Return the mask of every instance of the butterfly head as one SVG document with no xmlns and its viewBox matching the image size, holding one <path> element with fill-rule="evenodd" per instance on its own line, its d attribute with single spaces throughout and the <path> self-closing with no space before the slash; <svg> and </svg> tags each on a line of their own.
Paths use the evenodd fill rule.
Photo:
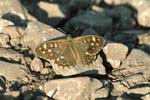
<svg viewBox="0 0 150 100">
<path fill-rule="evenodd" d="M 68 34 L 67 39 L 70 43 L 71 41 L 72 43 L 73 39 L 70 34 L 69 36 Z"/>
</svg>

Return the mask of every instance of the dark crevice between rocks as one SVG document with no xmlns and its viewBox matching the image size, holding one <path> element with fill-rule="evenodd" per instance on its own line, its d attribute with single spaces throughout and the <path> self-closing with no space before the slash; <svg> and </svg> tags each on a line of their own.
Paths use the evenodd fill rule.
<svg viewBox="0 0 150 100">
<path fill-rule="evenodd" d="M 0 57 L 0 60 L 6 62 L 16 64 L 20 64 L 21 62 L 20 61 L 16 61 L 12 59 L 8 59 L 3 57 Z"/>
</svg>

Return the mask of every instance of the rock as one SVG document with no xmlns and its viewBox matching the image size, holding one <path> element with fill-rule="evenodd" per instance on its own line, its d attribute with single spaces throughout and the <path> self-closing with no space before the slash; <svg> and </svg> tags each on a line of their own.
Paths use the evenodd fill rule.
<svg viewBox="0 0 150 100">
<path fill-rule="evenodd" d="M 20 96 L 20 95 L 19 91 L 11 91 L 6 93 L 5 93 L 2 95 L 0 95 L 1 100 L 19 100 Z"/>
<path fill-rule="evenodd" d="M 3 34 L 7 34 L 11 37 L 9 38 L 15 38 L 20 37 L 21 39 L 21 35 L 22 37 L 25 33 L 25 29 L 23 27 L 15 26 L 11 26 L 3 28 L 2 32 Z"/>
<path fill-rule="evenodd" d="M 25 76 L 26 76 L 25 70 L 27 70 L 26 66 L 19 64 L 15 64 L 7 62 L 1 61 L 0 62 L 0 75 L 5 77 L 7 80 L 11 81 L 16 80 L 20 78 L 20 79 L 25 80 Z"/>
<path fill-rule="evenodd" d="M 46 25 L 39 22 L 30 22 L 27 27 L 26 30 L 26 34 L 23 36 L 22 43 L 24 46 L 28 46 L 33 49 L 39 45 L 39 44 L 44 42 L 48 40 L 50 40 L 56 38 L 65 36 L 64 34 L 51 27 Z"/>
<path fill-rule="evenodd" d="M 0 47 L 9 47 L 11 46 L 7 44 L 10 42 L 9 36 L 5 34 L 0 34 Z"/>
<path fill-rule="evenodd" d="M 0 17 L 4 18 L 2 19 L 7 19 L 11 20 L 14 24 L 20 26 L 20 25 L 24 25 L 26 24 L 26 20 L 35 20 L 35 18 L 34 18 L 28 13 L 27 12 L 27 11 L 21 4 L 18 0 L 12 0 L 14 1 L 6 0 L 1 0 L 0 3 L 0 8 L 1 6 L 0 13 Z"/>
<path fill-rule="evenodd" d="M 141 51 L 137 49 L 133 49 L 131 52 L 124 61 L 120 67 L 121 68 L 117 71 L 112 72 L 113 75 L 117 76 L 119 80 L 122 80 L 122 83 L 128 87 L 131 87 L 138 84 L 142 84 L 143 82 L 147 82 L 150 78 L 150 72 L 149 74 L 150 70 L 150 56 L 144 52 Z"/>
<path fill-rule="evenodd" d="M 150 32 L 144 34 L 142 34 L 138 36 L 138 44 L 141 45 L 141 44 L 150 45 Z"/>
<path fill-rule="evenodd" d="M 1 34 L 4 27 L 14 25 L 11 21 L 4 19 L 0 18 L 0 32 Z"/>
<path fill-rule="evenodd" d="M 90 78 L 88 77 L 78 77 L 74 78 L 70 78 L 54 80 L 51 80 L 45 83 L 45 90 L 46 94 L 50 97 L 53 97 L 54 99 L 63 100 L 86 100 L 90 99 L 91 100 L 95 100 L 95 99 L 103 96 L 99 93 L 102 93 L 103 91 L 102 84 L 99 80 Z"/>
<path fill-rule="evenodd" d="M 132 6 L 134 6 L 136 8 L 137 12 L 137 19 L 138 23 L 142 26 L 149 27 L 150 25 L 150 19 L 149 21 L 150 17 L 148 13 L 150 12 L 149 5 L 150 7 L 150 1 L 148 0 L 139 0 L 141 1 L 137 0 L 133 0 L 132 2 Z"/>
<path fill-rule="evenodd" d="M 132 2 L 131 0 L 104 0 L 107 4 L 114 5 L 129 4 L 133 3 Z"/>
<path fill-rule="evenodd" d="M 39 72 L 41 72 L 43 68 L 43 64 L 39 58 L 35 57 L 32 61 L 30 66 L 32 71 Z"/>
<path fill-rule="evenodd" d="M 147 94 L 143 96 L 140 98 L 143 100 L 149 100 L 150 96 L 150 94 Z"/>
<path fill-rule="evenodd" d="M 105 15 L 101 13 L 97 13 L 95 14 L 89 11 L 85 12 L 84 14 L 76 16 L 77 17 L 74 17 L 67 22 L 64 27 L 64 28 L 67 32 L 71 32 L 75 30 L 76 28 L 80 31 L 82 31 L 88 28 L 92 28 L 98 33 L 103 33 L 111 31 L 112 27 L 112 19 Z"/>
<path fill-rule="evenodd" d="M 140 86 L 137 86 L 128 90 L 127 92 L 128 96 L 133 97 L 131 98 L 137 98 L 137 99 L 141 97 L 142 94 L 143 96 L 147 94 L 149 94 L 150 90 L 150 86 L 149 85 L 150 83 L 147 84 L 144 84 Z M 133 95 L 134 93 L 135 95 Z M 136 97 L 134 96 L 136 95 Z"/>
<path fill-rule="evenodd" d="M 26 58 L 22 55 L 24 54 L 17 53 L 19 52 L 12 50 L 14 49 L 4 48 L 1 47 L 0 49 L 1 53 L 0 51 L 0 57 L 3 58 L 4 58 L 10 61 L 21 62 L 23 64 L 27 63 Z"/>
<path fill-rule="evenodd" d="M 58 4 L 45 2 L 44 1 L 40 1 L 38 4 L 38 5 L 40 8 L 41 9 L 47 12 L 47 16 L 44 16 L 44 14 L 41 15 L 46 18 L 42 18 L 44 19 L 47 19 L 47 23 L 50 25 L 55 26 L 57 25 L 66 17 L 67 13 L 65 10 L 66 10 L 66 9 Z M 50 19 L 52 20 L 49 20 Z"/>
<path fill-rule="evenodd" d="M 53 69 L 55 72 L 55 73 L 59 75 L 59 74 L 64 76 L 77 75 L 75 74 L 88 75 L 93 75 L 91 74 L 98 75 L 96 74 L 105 75 L 106 73 L 106 72 L 105 68 L 102 63 L 102 59 L 99 55 L 96 60 L 93 64 L 86 67 L 80 67 L 80 65 L 78 65 L 74 67 L 68 68 L 64 68 L 60 67 L 57 65 L 52 61 L 50 61 L 52 65 Z"/>
<path fill-rule="evenodd" d="M 137 48 L 142 50 L 148 53 L 149 55 L 150 53 L 150 33 L 149 32 L 139 35 L 138 36 L 138 44 Z"/>
<path fill-rule="evenodd" d="M 124 59 L 125 59 L 128 52 L 128 47 L 120 43 L 108 43 L 103 49 L 103 51 L 106 56 L 107 62 L 111 64 L 112 68 L 115 68 L 113 69 L 118 68 L 120 67 L 120 65 Z"/>
</svg>

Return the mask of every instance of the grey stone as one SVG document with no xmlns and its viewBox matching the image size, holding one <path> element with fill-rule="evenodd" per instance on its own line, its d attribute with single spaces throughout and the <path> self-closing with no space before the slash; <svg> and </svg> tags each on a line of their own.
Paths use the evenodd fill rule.
<svg viewBox="0 0 150 100">
<path fill-rule="evenodd" d="M 60 32 L 57 30 L 49 26 L 39 22 L 30 22 L 27 27 L 26 30 L 26 34 L 23 36 L 22 43 L 24 46 L 27 46 L 33 49 L 35 49 L 35 46 L 36 48 L 39 44 L 52 39 L 65 36 L 62 32 Z"/>
<path fill-rule="evenodd" d="M 19 79 L 19 78 L 23 80 L 27 78 L 25 77 L 26 75 L 25 70 L 27 70 L 26 66 L 19 64 L 15 64 L 7 62 L 1 61 L 0 62 L 0 75 L 5 77 L 7 80 L 11 81 Z"/>
<path fill-rule="evenodd" d="M 122 80 L 122 83 L 128 87 L 130 87 L 134 86 L 138 84 L 141 84 L 148 81 L 150 77 L 150 66 L 149 68 L 150 64 L 150 56 L 146 53 L 137 49 L 133 49 L 131 52 L 124 61 L 120 67 L 121 68 L 117 71 L 112 72 L 113 74 L 113 75 L 117 76 L 119 80 Z"/>
<path fill-rule="evenodd" d="M 108 92 L 103 91 L 102 84 L 99 80 L 90 78 L 88 77 L 78 77 L 74 78 L 69 78 L 63 79 L 51 80 L 45 83 L 45 90 L 46 94 L 50 97 L 53 97 L 54 99 L 63 100 L 86 100 L 90 99 L 91 100 L 95 100 L 95 99 L 103 96 L 99 93 L 103 93 L 102 92 L 107 94 Z"/>
<path fill-rule="evenodd" d="M 106 58 L 107 62 L 111 64 L 112 68 L 115 68 L 113 69 L 118 68 L 119 68 L 121 63 L 122 63 L 124 59 L 125 59 L 128 52 L 128 47 L 120 43 L 108 43 L 103 49 L 103 51 L 106 56 Z"/>
</svg>

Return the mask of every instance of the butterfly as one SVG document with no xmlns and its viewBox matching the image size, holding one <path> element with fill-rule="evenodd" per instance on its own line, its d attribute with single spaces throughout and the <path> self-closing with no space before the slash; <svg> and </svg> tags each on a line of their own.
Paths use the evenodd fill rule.
<svg viewBox="0 0 150 100">
<path fill-rule="evenodd" d="M 36 47 L 35 52 L 35 54 L 39 57 L 43 58 L 51 62 L 52 61 L 56 64 L 61 67 L 75 67 L 79 65 L 85 67 L 83 66 L 87 66 L 91 64 L 96 60 L 96 56 L 100 50 L 104 47 L 105 42 L 103 38 L 99 36 L 95 35 L 90 35 L 82 36 L 74 38 L 73 38 L 69 35 L 67 38 L 67 39 L 54 40 L 45 42 Z"/>
</svg>

